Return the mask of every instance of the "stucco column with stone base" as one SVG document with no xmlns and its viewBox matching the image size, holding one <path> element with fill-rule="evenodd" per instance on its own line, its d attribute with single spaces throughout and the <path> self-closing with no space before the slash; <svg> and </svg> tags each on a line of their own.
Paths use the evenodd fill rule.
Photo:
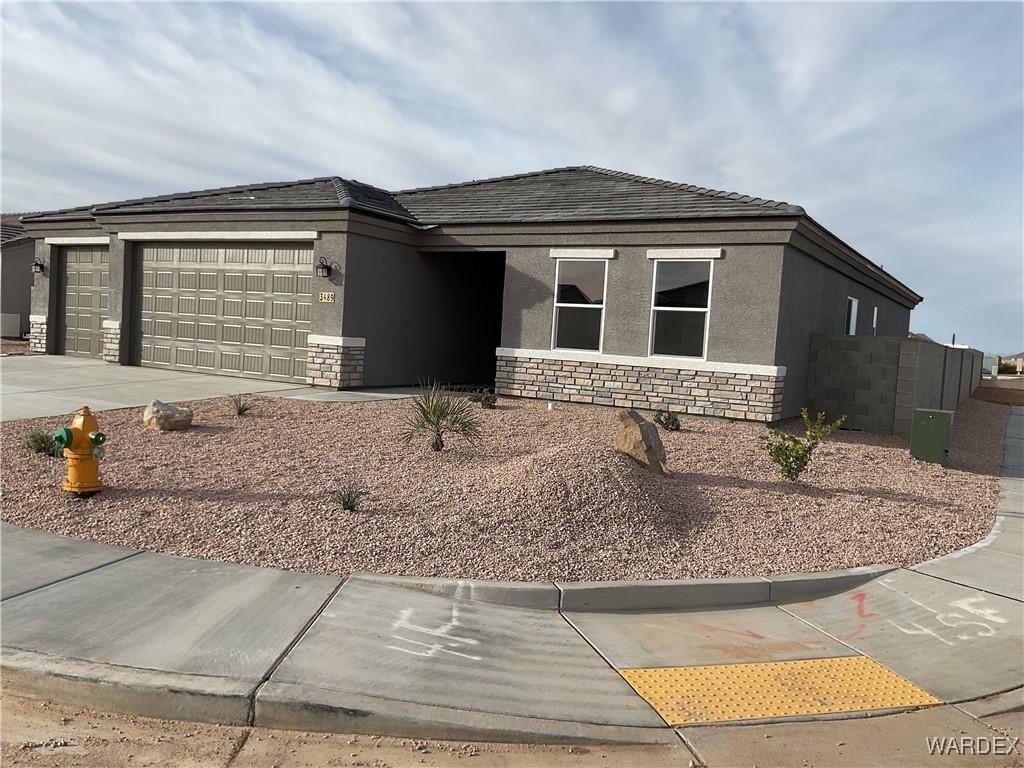
<svg viewBox="0 0 1024 768">
<path fill-rule="evenodd" d="M 307 341 L 308 352 L 306 370 L 306 384 L 342 389 L 359 387 L 363 385 L 364 371 L 365 339 L 353 337 L 339 337 L 310 334 Z"/>
</svg>

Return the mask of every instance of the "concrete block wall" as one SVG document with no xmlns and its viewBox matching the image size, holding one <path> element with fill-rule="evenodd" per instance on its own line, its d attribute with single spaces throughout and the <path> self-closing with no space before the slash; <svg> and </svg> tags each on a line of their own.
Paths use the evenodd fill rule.
<svg viewBox="0 0 1024 768">
<path fill-rule="evenodd" d="M 824 411 L 830 419 L 846 415 L 845 428 L 909 436 L 914 409 L 921 408 L 952 410 L 975 390 L 980 380 L 982 353 L 977 350 L 951 347 L 917 339 L 889 337 L 847 336 L 813 336 L 811 342 L 807 389 L 808 408 L 812 411 Z"/>
<path fill-rule="evenodd" d="M 813 336 L 811 340 L 810 362 L 808 367 L 807 406 L 811 412 L 823 411 L 832 419 L 846 414 L 846 428 L 877 432 L 891 432 L 897 396 L 897 382 L 901 340 L 889 337 L 837 337 Z"/>
<path fill-rule="evenodd" d="M 652 410 L 666 409 L 681 413 L 767 422 L 778 421 L 781 417 L 784 377 L 744 373 L 667 369 L 652 367 L 523 357 L 497 356 L 496 391 L 499 395 L 527 397 Z"/>
</svg>

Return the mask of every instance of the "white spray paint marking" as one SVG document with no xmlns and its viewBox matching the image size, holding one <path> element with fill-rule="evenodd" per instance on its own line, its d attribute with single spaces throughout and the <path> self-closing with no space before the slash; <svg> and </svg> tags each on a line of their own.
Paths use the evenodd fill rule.
<svg viewBox="0 0 1024 768">
<path fill-rule="evenodd" d="M 479 645 L 479 641 L 473 638 L 451 634 L 452 630 L 460 626 L 460 608 L 457 600 L 465 598 L 467 591 L 472 596 L 472 585 L 460 581 L 456 588 L 454 598 L 451 604 L 451 614 L 448 621 L 435 628 L 412 623 L 414 612 L 412 608 L 401 609 L 398 617 L 391 626 L 391 630 L 395 632 L 403 630 L 423 636 L 437 638 L 434 642 L 428 643 L 398 634 L 391 634 L 391 638 L 411 646 L 418 646 L 420 649 L 388 645 L 386 648 L 417 656 L 432 658 L 442 653 L 479 662 L 483 657 L 453 649 Z"/>
<path fill-rule="evenodd" d="M 1008 621 L 999 615 L 996 608 L 978 605 L 987 601 L 986 595 L 978 594 L 972 597 L 952 601 L 947 605 L 954 610 L 939 611 L 890 586 L 885 580 L 879 580 L 880 584 L 896 594 L 900 605 L 901 620 L 912 629 L 890 619 L 886 621 L 896 629 L 908 635 L 929 635 L 949 646 L 956 646 L 956 640 L 967 641 L 977 638 L 990 637 L 996 634 L 997 628 L 988 622 L 996 624 L 1004 624 Z M 941 626 L 935 631 L 911 620 L 907 606 L 908 601 L 932 614 L 931 618 Z M 943 628 L 958 629 L 962 630 L 951 639 L 942 636 Z M 977 627 L 973 632 L 963 632 L 965 627 Z"/>
<path fill-rule="evenodd" d="M 973 597 L 960 599 L 949 604 L 953 607 L 960 608 L 968 612 L 982 617 L 988 620 L 1001 624 L 1007 623 L 1007 619 L 1003 618 L 998 615 L 998 611 L 994 608 L 978 608 L 974 607 L 975 603 L 985 603 L 986 597 L 981 595 Z"/>
</svg>

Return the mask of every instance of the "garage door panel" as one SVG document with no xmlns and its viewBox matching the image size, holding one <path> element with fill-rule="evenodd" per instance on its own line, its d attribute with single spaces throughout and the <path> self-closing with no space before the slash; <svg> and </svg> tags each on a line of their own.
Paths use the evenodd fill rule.
<svg viewBox="0 0 1024 768">
<path fill-rule="evenodd" d="M 109 312 L 109 256 L 106 246 L 69 246 L 64 249 L 64 300 L 65 314 L 63 348 L 65 354 L 77 354 L 98 357 L 102 354 L 102 325 Z"/>
<path fill-rule="evenodd" d="M 305 382 L 306 341 L 310 328 L 312 283 L 306 271 L 313 262 L 311 244 L 225 246 L 209 245 L 142 245 L 144 287 L 143 306 L 143 364 L 218 372 L 234 375 Z M 174 326 L 161 325 L 173 312 Z M 205 266 L 197 271 L 197 262 Z M 160 343 L 166 334 L 167 344 Z"/>
</svg>

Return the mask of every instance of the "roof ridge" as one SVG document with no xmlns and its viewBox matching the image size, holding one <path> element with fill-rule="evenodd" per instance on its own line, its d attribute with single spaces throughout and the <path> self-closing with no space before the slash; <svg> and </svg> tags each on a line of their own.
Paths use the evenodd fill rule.
<svg viewBox="0 0 1024 768">
<path fill-rule="evenodd" d="M 404 215 L 400 218 L 406 218 L 409 223 L 414 223 L 418 226 L 422 223 L 403 205 L 395 197 L 395 193 L 380 187 L 354 179 L 349 179 L 339 176 L 333 176 L 331 180 L 341 206 L 366 211 L 382 213 L 387 211 L 382 207 L 360 199 L 349 188 L 350 184 L 358 185 L 386 196 Z"/>
<path fill-rule="evenodd" d="M 199 197 L 242 191 L 281 188 L 296 185 L 327 181 L 338 177 L 328 177 L 324 176 L 290 181 L 283 181 L 256 183 L 251 183 L 177 193 L 164 194 L 97 204 L 83 207 L 98 211 L 128 205 L 166 201 L 193 199 Z M 79 210 L 79 208 L 72 208 L 67 210 Z"/>
<path fill-rule="evenodd" d="M 496 182 L 506 181 L 574 170 L 590 169 L 590 166 L 564 166 L 555 168 L 477 179 L 473 179 L 468 181 L 437 185 L 394 190 L 391 194 L 408 194 L 464 187 Z"/>
<path fill-rule="evenodd" d="M 717 190 L 679 182 L 675 182 L 621 171 L 617 171 L 596 166 L 580 166 L 580 168 L 610 176 L 618 177 L 649 184 L 691 192 L 711 197 L 732 199 L 741 202 L 802 214 L 806 213 L 805 209 L 801 206 L 782 201 L 749 196 L 736 192 Z"/>
<path fill-rule="evenodd" d="M 409 194 L 467 187 L 490 183 L 514 180 L 570 171 L 584 170 L 614 177 L 685 191 L 710 197 L 731 199 L 740 202 L 797 214 L 806 214 L 805 209 L 801 206 L 780 201 L 746 195 L 736 192 L 718 190 L 680 182 L 676 182 L 590 165 L 577 165 L 553 168 L 446 184 L 412 188 L 394 191 L 393 195 Z"/>
</svg>

